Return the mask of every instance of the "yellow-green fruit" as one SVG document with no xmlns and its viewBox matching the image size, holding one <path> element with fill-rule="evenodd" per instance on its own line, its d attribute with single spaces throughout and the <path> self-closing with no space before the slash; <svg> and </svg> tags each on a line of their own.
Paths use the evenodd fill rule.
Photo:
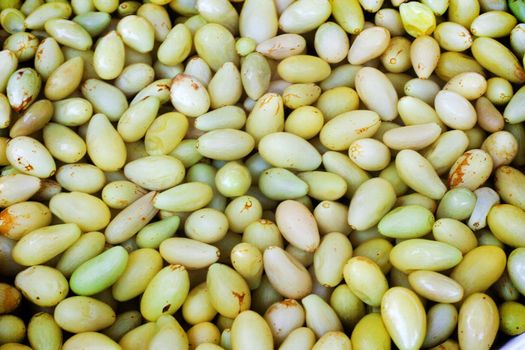
<svg viewBox="0 0 525 350">
<path fill-rule="evenodd" d="M 216 310 L 222 315 L 227 317 L 234 318 L 242 312 L 249 309 L 251 302 L 251 294 L 247 284 L 240 274 L 231 268 L 225 265 L 216 263 L 209 267 L 206 279 L 211 303 Z"/>
<path fill-rule="evenodd" d="M 480 349 L 478 350 L 490 349 L 496 337 L 499 326 L 499 318 L 497 306 L 491 297 L 482 293 L 474 293 L 466 299 L 460 308 L 458 322 L 458 336 L 459 344 L 462 349 Z"/>
<path fill-rule="evenodd" d="M 509 335 L 517 335 L 525 332 L 525 306 L 520 303 L 512 301 L 508 301 L 499 306 L 500 330 Z"/>
<path fill-rule="evenodd" d="M 370 313 L 363 317 L 354 328 L 351 335 L 352 349 L 359 350 L 365 350 L 380 349 L 389 350 L 391 346 L 391 341 L 380 314 L 378 313 Z"/>
<path fill-rule="evenodd" d="M 387 330 L 395 344 L 401 349 L 419 349 L 423 343 L 426 331 L 426 316 L 424 308 L 420 300 L 416 294 L 409 289 L 402 287 L 393 287 L 385 293 L 381 302 L 381 316 Z"/>
<path fill-rule="evenodd" d="M 150 282 L 143 293 L 140 304 L 140 311 L 144 318 L 151 321 L 155 321 L 164 315 L 172 315 L 181 307 L 188 294 L 190 283 L 188 273 L 185 267 L 180 265 L 168 265 L 157 273 Z"/>
</svg>

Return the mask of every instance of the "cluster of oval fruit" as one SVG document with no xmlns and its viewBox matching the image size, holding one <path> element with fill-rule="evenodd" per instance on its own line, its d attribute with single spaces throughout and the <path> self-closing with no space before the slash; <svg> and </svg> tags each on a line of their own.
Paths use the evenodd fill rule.
<svg viewBox="0 0 525 350">
<path fill-rule="evenodd" d="M 453 349 L 482 350 L 525 331 L 525 177 L 525 69 L 525 0 L 148 0 L 0 0 L 0 232 L 0 350 L 119 349 L 280 350 Z"/>
</svg>

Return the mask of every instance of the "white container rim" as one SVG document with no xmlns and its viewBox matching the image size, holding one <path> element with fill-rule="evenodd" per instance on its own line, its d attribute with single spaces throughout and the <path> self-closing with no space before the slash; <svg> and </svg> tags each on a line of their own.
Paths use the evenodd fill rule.
<svg viewBox="0 0 525 350">
<path fill-rule="evenodd" d="M 525 333 L 515 337 L 509 341 L 503 346 L 499 349 L 502 350 L 520 350 L 525 349 Z"/>
</svg>

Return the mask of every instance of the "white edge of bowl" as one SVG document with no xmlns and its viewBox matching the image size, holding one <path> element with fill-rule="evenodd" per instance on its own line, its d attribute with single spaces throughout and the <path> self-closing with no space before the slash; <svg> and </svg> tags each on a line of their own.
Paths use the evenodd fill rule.
<svg viewBox="0 0 525 350">
<path fill-rule="evenodd" d="M 513 338 L 500 348 L 500 350 L 521 350 L 525 349 L 525 333 L 520 335 Z"/>
</svg>

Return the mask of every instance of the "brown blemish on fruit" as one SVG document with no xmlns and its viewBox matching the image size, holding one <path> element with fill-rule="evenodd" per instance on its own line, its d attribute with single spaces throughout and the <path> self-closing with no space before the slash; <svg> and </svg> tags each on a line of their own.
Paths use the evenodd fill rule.
<svg viewBox="0 0 525 350">
<path fill-rule="evenodd" d="M 0 234 L 2 235 L 6 235 L 13 227 L 15 223 L 15 221 L 13 217 L 7 209 L 6 209 L 0 212 Z"/>
<path fill-rule="evenodd" d="M 185 269 L 184 266 L 177 264 L 173 264 L 168 266 L 170 267 L 169 268 L 173 271 L 180 270 L 178 269 L 183 270 Z"/>
<path fill-rule="evenodd" d="M 125 206 L 129 205 L 128 201 L 121 199 L 119 200 L 117 200 L 117 204 L 122 205 L 120 206 Z"/>
<path fill-rule="evenodd" d="M 164 313 L 168 311 L 170 309 L 171 305 L 172 304 L 168 304 L 166 305 L 162 308 L 162 312 Z"/>
<path fill-rule="evenodd" d="M 456 168 L 454 172 L 449 176 L 448 183 L 449 187 L 453 188 L 458 186 L 463 182 L 465 174 L 465 167 L 469 166 L 471 160 L 473 156 L 471 152 L 467 152 L 464 154 L 464 158 L 461 162 Z"/>
<path fill-rule="evenodd" d="M 32 96 L 27 96 L 27 97 L 23 99 L 21 104 L 18 106 L 13 106 L 13 110 L 16 112 L 19 112 L 23 110 L 30 104 L 32 100 Z M 25 92 L 24 94 L 26 94 Z"/>
<path fill-rule="evenodd" d="M 514 73 L 517 79 L 521 80 L 519 81 L 524 81 L 525 79 L 525 70 L 518 65 L 517 65 Z"/>
<path fill-rule="evenodd" d="M 281 300 L 281 304 L 286 307 L 293 307 L 297 305 L 297 302 L 293 299 L 286 299 L 282 301 Z"/>
<path fill-rule="evenodd" d="M 184 79 L 188 77 L 188 76 L 182 73 L 179 73 L 181 74 L 177 74 L 173 79 L 172 78 L 171 85 L 180 84 L 180 82 Z"/>
<path fill-rule="evenodd" d="M 249 210 L 252 206 L 253 205 L 251 201 L 249 200 L 245 202 L 244 205 L 243 209 L 241 209 L 241 213 L 242 212 L 246 210 Z"/>
<path fill-rule="evenodd" d="M 268 53 L 271 54 L 272 54 L 276 51 L 281 50 L 283 48 L 282 43 L 277 43 L 272 46 L 272 47 L 268 49 Z"/>
<path fill-rule="evenodd" d="M 504 173 L 507 174 L 511 174 L 512 172 L 511 168 L 507 166 L 503 166 L 501 167 L 500 167 L 499 171 Z"/>
<path fill-rule="evenodd" d="M 362 256 L 358 256 L 354 257 L 355 259 L 355 261 L 360 261 L 368 263 L 370 262 L 370 259 L 366 257 Z"/>
<path fill-rule="evenodd" d="M 165 89 L 168 90 L 170 89 L 170 86 L 166 84 L 159 84 L 158 87 L 157 91 L 159 92 Z"/>
<path fill-rule="evenodd" d="M 43 59 L 42 58 L 41 56 L 42 56 L 44 52 L 43 48 L 42 48 L 38 50 L 37 50 L 36 54 L 36 58 L 39 60 Z"/>
<path fill-rule="evenodd" d="M 378 120 L 371 125 L 364 127 L 356 129 L 355 132 L 358 136 L 359 135 L 367 131 L 371 128 L 381 123 L 381 120 Z"/>
<path fill-rule="evenodd" d="M 240 293 L 233 291 L 232 292 L 233 296 L 238 300 L 240 306 L 241 306 L 243 302 L 246 295 L 244 292 Z"/>
</svg>

